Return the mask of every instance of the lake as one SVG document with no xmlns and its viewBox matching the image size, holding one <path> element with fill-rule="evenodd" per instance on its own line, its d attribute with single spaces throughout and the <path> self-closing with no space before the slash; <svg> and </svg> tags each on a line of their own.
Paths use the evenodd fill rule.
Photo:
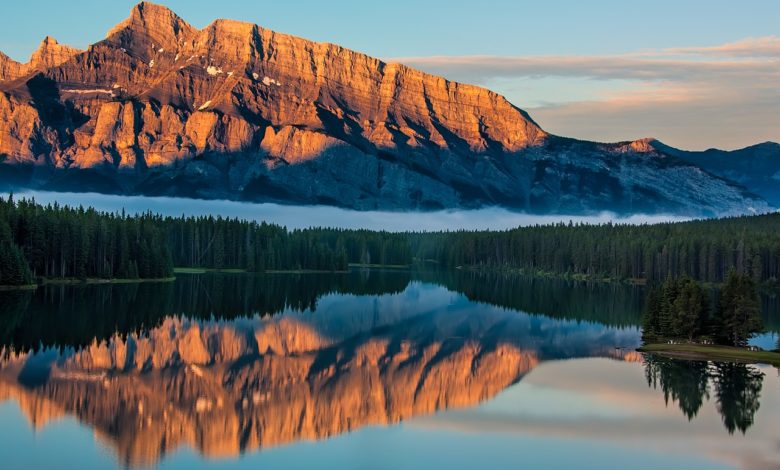
<svg viewBox="0 0 780 470">
<path fill-rule="evenodd" d="M 53 468 L 483 468 L 502 467 L 553 468 L 778 468 L 780 462 L 780 379 L 776 367 L 674 360 L 639 354 L 644 288 L 636 286 L 493 275 L 464 272 L 366 270 L 342 274 L 186 274 L 174 282 L 39 287 L 36 291 L 0 292 L 0 452 L 6 469 Z M 777 299 L 763 296 L 765 322 L 772 331 L 780 329 Z M 755 340 L 770 347 L 778 338 L 771 332 Z"/>
</svg>

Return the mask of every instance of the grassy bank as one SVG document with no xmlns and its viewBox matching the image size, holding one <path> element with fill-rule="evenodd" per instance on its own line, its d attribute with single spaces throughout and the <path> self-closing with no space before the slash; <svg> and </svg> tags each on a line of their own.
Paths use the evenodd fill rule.
<svg viewBox="0 0 780 470">
<path fill-rule="evenodd" d="M 244 269 L 229 269 L 207 268 L 176 267 L 175 266 L 174 271 L 175 274 L 194 274 L 217 273 L 229 273 L 236 274 L 249 272 Z"/>
<path fill-rule="evenodd" d="M 780 367 L 780 353 L 769 351 L 753 351 L 743 348 L 727 346 L 692 344 L 675 344 L 658 343 L 654 344 L 649 344 L 637 349 L 637 351 L 657 354 L 675 358 L 697 360 L 720 361 L 728 361 L 750 363 L 762 363 L 769 364 Z"/>
<path fill-rule="evenodd" d="M 108 279 L 90 278 L 84 279 L 75 279 L 71 278 L 57 279 L 40 278 L 37 284 L 30 284 L 15 286 L 0 286 L 0 292 L 5 291 L 34 290 L 43 285 L 91 285 L 114 284 L 156 283 L 161 282 L 171 282 L 175 281 L 176 277 L 169 277 L 165 278 L 161 278 L 139 279 L 135 278 L 131 279 L 124 278 Z"/>
<path fill-rule="evenodd" d="M 645 286 L 651 283 L 647 278 L 631 278 L 611 277 L 600 275 L 590 275 L 578 273 L 562 272 L 516 268 L 462 265 L 452 269 L 464 271 L 480 272 L 551 279 L 586 282 L 609 283 L 625 284 L 630 285 Z M 771 280 L 757 285 L 759 291 L 768 294 L 780 294 L 780 281 Z M 701 286 L 711 289 L 720 289 L 725 283 L 704 282 L 700 282 Z"/>
<path fill-rule="evenodd" d="M 454 269 L 463 271 L 480 272 L 513 276 L 519 276 L 549 279 L 564 280 L 586 282 L 611 283 L 638 285 L 646 285 L 649 280 L 642 278 L 625 278 L 611 277 L 600 275 L 590 275 L 578 273 L 548 271 L 542 270 L 534 270 L 519 268 L 496 267 L 463 265 L 455 267 Z"/>
<path fill-rule="evenodd" d="M 404 269 L 402 270 L 410 269 L 410 265 L 396 264 L 377 264 L 355 263 L 350 263 L 347 265 L 351 268 L 360 268 L 383 269 Z"/>
<path fill-rule="evenodd" d="M 146 283 L 151 282 L 155 283 L 160 282 L 171 282 L 175 281 L 176 277 L 168 277 L 164 278 L 136 279 L 115 278 L 117 279 L 100 279 L 96 278 L 78 279 L 43 279 L 38 285 L 79 285 L 83 284 L 87 285 L 106 284 L 125 284 Z"/>
<path fill-rule="evenodd" d="M 348 271 L 335 270 L 322 270 L 302 269 L 280 270 L 267 270 L 263 272 L 255 272 L 242 269 L 229 269 L 207 268 L 199 268 L 179 267 L 174 269 L 174 273 L 179 274 L 204 274 L 208 273 L 239 274 L 247 273 L 260 274 L 313 274 L 336 273 L 348 273 Z"/>
<path fill-rule="evenodd" d="M 36 284 L 25 284 L 27 285 L 9 286 L 0 286 L 0 292 L 8 291 L 29 290 L 34 290 L 39 286 Z"/>
<path fill-rule="evenodd" d="M 263 273 L 268 274 L 346 274 L 350 272 L 347 270 L 320 270 L 302 269 L 297 270 L 267 270 Z"/>
</svg>

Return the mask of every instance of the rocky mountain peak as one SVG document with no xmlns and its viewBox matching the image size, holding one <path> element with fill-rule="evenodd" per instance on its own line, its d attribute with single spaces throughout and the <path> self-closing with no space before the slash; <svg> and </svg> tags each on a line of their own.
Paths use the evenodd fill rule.
<svg viewBox="0 0 780 470">
<path fill-rule="evenodd" d="M 44 70 L 49 68 L 58 66 L 70 59 L 77 54 L 83 52 L 79 49 L 58 43 L 58 41 L 52 37 L 47 35 L 41 43 L 36 51 L 32 55 L 28 64 L 31 69 L 37 69 Z"/>
<path fill-rule="evenodd" d="M 66 62 L 83 51 L 76 48 L 58 43 L 53 37 L 47 35 L 33 53 L 30 59 L 27 63 L 21 63 L 14 60 L 0 52 L 0 81 L 7 81 L 30 75 L 37 71 L 43 71 L 53 67 L 56 67 Z"/>
<path fill-rule="evenodd" d="M 193 27 L 172 11 L 166 7 L 148 2 L 141 2 L 132 9 L 129 17 L 109 31 L 105 42 L 114 46 L 119 47 L 142 60 L 146 60 L 156 51 L 168 49 L 175 50 L 196 31 Z"/>
</svg>

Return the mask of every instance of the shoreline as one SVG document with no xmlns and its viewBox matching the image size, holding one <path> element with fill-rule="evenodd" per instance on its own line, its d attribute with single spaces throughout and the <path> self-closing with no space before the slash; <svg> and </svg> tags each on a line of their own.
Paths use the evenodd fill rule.
<svg viewBox="0 0 780 470">
<path fill-rule="evenodd" d="M 651 343 L 636 349 L 637 352 L 656 354 L 677 359 L 748 363 L 760 363 L 780 367 L 780 352 L 772 351 L 754 351 L 744 348 L 729 346 L 693 344 L 691 343 L 681 344 Z"/>
<path fill-rule="evenodd" d="M 588 282 L 612 284 L 620 284 L 638 286 L 645 286 L 649 284 L 648 278 L 631 278 L 603 277 L 585 274 L 561 273 L 552 271 L 532 270 L 528 270 L 521 268 L 508 268 L 484 267 L 464 265 L 451 268 L 442 268 L 447 270 L 480 273 L 499 274 L 509 276 L 520 276 L 544 279 L 552 279 L 581 282 Z"/>
<path fill-rule="evenodd" d="M 364 263 L 348 263 L 348 268 L 367 269 L 383 269 L 406 270 L 411 270 L 413 265 L 380 264 Z"/>
<path fill-rule="evenodd" d="M 251 274 L 255 275 L 270 274 L 345 274 L 351 272 L 348 270 L 321 270 L 305 269 L 283 270 L 249 271 L 245 269 L 231 268 L 224 269 L 216 268 L 195 268 L 182 267 L 178 268 L 174 268 L 174 274 L 205 274 L 209 273 L 232 274 Z"/>
<path fill-rule="evenodd" d="M 44 279 L 40 282 L 35 284 L 28 284 L 16 286 L 0 286 L 0 292 L 4 292 L 30 290 L 35 290 L 41 286 L 50 285 L 92 285 L 115 284 L 157 283 L 176 281 L 176 277 L 168 277 L 166 278 L 133 279 L 127 278 L 101 279 L 99 278 L 77 279 Z"/>
<path fill-rule="evenodd" d="M 78 279 L 45 279 L 37 286 L 48 285 L 88 285 L 111 284 L 124 284 L 147 283 L 172 282 L 176 280 L 175 276 L 162 278 L 141 278 L 137 279 L 121 278 L 104 279 L 100 278 L 89 278 L 84 280 Z"/>
<path fill-rule="evenodd" d="M 27 284 L 23 285 L 13 286 L 8 286 L 6 285 L 0 286 L 0 292 L 20 291 L 23 290 L 33 290 L 37 289 L 38 285 L 39 284 Z"/>
<path fill-rule="evenodd" d="M 442 268 L 446 270 L 494 274 L 500 274 L 510 276 L 523 276 L 547 279 L 555 279 L 568 281 L 601 283 L 610 284 L 619 284 L 644 287 L 653 284 L 646 278 L 633 278 L 603 277 L 583 274 L 561 273 L 550 271 L 533 271 L 520 268 L 506 268 L 484 267 L 464 265 L 450 268 Z M 780 283 L 769 283 L 765 282 L 757 284 L 757 287 L 760 292 L 771 293 L 780 293 Z M 717 283 L 713 282 L 697 281 L 703 286 L 709 288 L 721 288 L 725 282 Z"/>
</svg>

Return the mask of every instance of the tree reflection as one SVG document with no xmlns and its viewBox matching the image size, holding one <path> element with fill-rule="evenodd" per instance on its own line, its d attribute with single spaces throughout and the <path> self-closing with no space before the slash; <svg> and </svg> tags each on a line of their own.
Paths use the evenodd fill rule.
<svg viewBox="0 0 780 470">
<path fill-rule="evenodd" d="M 134 333 L 143 333 L 159 325 L 166 317 L 174 316 L 208 320 L 273 315 L 286 310 L 299 311 L 313 310 L 320 298 L 331 293 L 345 293 L 357 295 L 374 295 L 402 292 L 411 280 L 408 272 L 391 272 L 373 271 L 369 273 L 333 274 L 294 274 L 260 275 L 229 274 L 181 275 L 174 283 L 147 283 L 88 285 L 45 285 L 34 291 L 18 291 L 0 292 L 0 351 L 34 351 L 48 347 L 80 349 L 96 340 L 103 341 L 118 333 L 122 337 Z"/>
<path fill-rule="evenodd" d="M 713 367 L 713 376 L 716 387 L 717 408 L 722 417 L 724 425 L 732 435 L 737 428 L 744 434 L 754 421 L 754 417 L 760 406 L 759 401 L 764 374 L 757 370 L 744 364 L 730 363 L 716 363 Z"/>
<path fill-rule="evenodd" d="M 755 415 L 760 405 L 760 396 L 764 374 L 751 365 L 736 363 L 710 363 L 703 361 L 687 361 L 646 354 L 644 358 L 645 374 L 649 386 L 663 391 L 666 403 L 676 402 L 683 413 L 690 421 L 697 415 L 704 402 L 709 399 L 712 390 L 716 403 L 716 407 L 728 432 L 732 435 L 737 429 L 744 434 L 753 423 Z"/>
<path fill-rule="evenodd" d="M 629 327 L 640 326 L 644 301 L 644 288 L 620 283 L 599 283 L 481 271 L 457 270 L 435 270 L 415 273 L 418 279 L 442 285 L 449 289 L 463 293 L 471 300 L 478 301 L 522 311 L 540 314 L 553 318 L 574 319 L 598 323 L 609 326 Z"/>
<path fill-rule="evenodd" d="M 677 402 L 682 412 L 691 420 L 697 415 L 705 400 L 709 398 L 709 378 L 708 363 L 701 361 L 681 361 L 663 357 L 655 357 L 647 355 L 645 359 L 645 372 L 649 387 L 657 388 L 661 387 L 667 406 L 671 397 L 672 402 Z"/>
</svg>

